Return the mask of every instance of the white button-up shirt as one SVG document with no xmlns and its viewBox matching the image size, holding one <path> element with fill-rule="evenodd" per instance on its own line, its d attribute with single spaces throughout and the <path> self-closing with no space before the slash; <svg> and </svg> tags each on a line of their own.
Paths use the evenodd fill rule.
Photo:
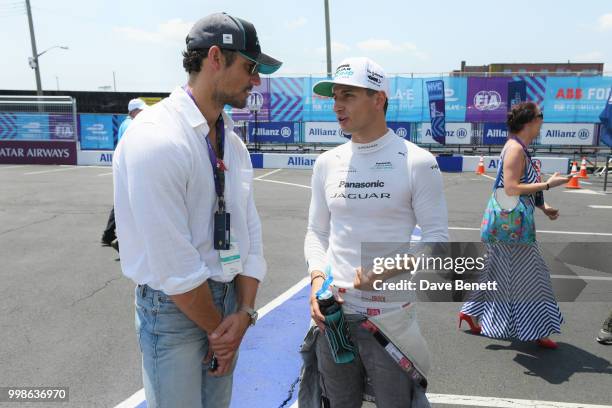
<svg viewBox="0 0 612 408">
<path fill-rule="evenodd" d="M 210 132 L 206 120 L 187 93 L 179 87 L 169 97 L 143 111 L 132 123 L 116 149 L 113 159 L 114 199 L 117 234 L 120 244 L 123 274 L 138 284 L 144 284 L 170 295 L 184 293 L 197 287 L 208 279 L 224 282 L 231 281 L 235 277 L 224 274 L 219 258 L 219 252 L 213 248 L 213 215 L 217 208 L 217 199 L 211 163 L 205 137 Z M 249 154 L 244 144 L 233 130 L 233 121 L 223 112 L 225 128 L 224 152 L 226 209 L 231 215 L 232 238 L 238 242 L 244 275 L 262 280 L 266 272 L 266 265 L 263 255 L 261 224 L 255 207 L 252 188 L 253 172 Z"/>
</svg>

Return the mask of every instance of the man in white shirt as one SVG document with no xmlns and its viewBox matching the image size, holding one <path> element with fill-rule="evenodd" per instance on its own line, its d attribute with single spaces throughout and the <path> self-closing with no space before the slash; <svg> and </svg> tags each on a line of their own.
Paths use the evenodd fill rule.
<svg viewBox="0 0 612 408">
<path fill-rule="evenodd" d="M 435 158 L 427 151 L 399 137 L 387 127 L 385 117 L 389 94 L 388 79 L 380 66 L 368 58 L 349 58 L 340 63 L 332 80 L 322 81 L 313 87 L 314 94 L 334 98 L 334 111 L 342 131 L 351 135 L 351 141 L 322 154 L 315 163 L 312 178 L 312 194 L 305 245 L 305 254 L 312 283 L 310 304 L 312 317 L 321 332 L 325 330 L 324 317 L 319 308 L 315 295 L 324 282 L 326 267 L 330 267 L 333 274 L 334 294 L 342 293 L 344 313 L 349 323 L 350 338 L 359 351 L 351 363 L 335 364 L 325 336 L 317 335 L 315 344 L 322 394 L 332 408 L 360 407 L 366 376 L 373 389 L 377 405 L 386 408 L 428 406 L 423 389 L 412 380 L 361 325 L 367 316 L 382 315 L 402 308 L 402 302 L 392 302 L 371 288 L 372 274 L 361 262 L 361 245 L 366 242 L 389 243 L 408 243 L 416 223 L 421 227 L 423 242 L 448 242 L 447 212 L 441 175 Z M 425 372 L 428 367 L 427 356 L 417 356 L 414 366 Z"/>
<path fill-rule="evenodd" d="M 128 106 L 128 115 L 121 124 L 117 133 L 117 143 L 120 141 L 123 135 L 135 117 L 146 108 L 145 102 L 139 98 L 134 98 L 129 101 Z M 101 238 L 101 242 L 103 246 L 112 246 L 115 250 L 119 251 L 118 241 L 116 238 L 116 225 L 115 221 L 114 208 L 110 212 L 106 227 Z"/>
<path fill-rule="evenodd" d="M 254 307 L 257 289 L 267 270 L 263 255 L 261 225 L 254 203 L 252 187 L 253 172 L 248 151 L 233 129 L 233 121 L 222 111 L 225 104 L 243 109 L 252 86 L 260 84 L 260 73 L 268 74 L 277 70 L 282 63 L 261 52 L 255 27 L 247 21 L 218 12 L 196 22 L 186 38 L 183 65 L 189 75 L 188 84 L 173 91 L 170 96 L 141 113 L 129 127 L 115 154 L 113 162 L 115 205 L 118 237 L 121 243 L 121 263 L 124 274 L 138 284 L 136 291 L 136 323 L 143 364 L 143 380 L 148 407 L 228 407 L 231 399 L 232 375 L 238 348 L 249 325 L 255 323 L 257 316 Z"/>
</svg>

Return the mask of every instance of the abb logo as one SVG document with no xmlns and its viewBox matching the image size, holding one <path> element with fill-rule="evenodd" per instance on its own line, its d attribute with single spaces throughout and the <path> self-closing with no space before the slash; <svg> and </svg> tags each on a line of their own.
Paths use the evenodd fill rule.
<svg viewBox="0 0 612 408">
<path fill-rule="evenodd" d="M 583 90 L 580 88 L 569 88 L 565 89 L 561 88 L 557 91 L 555 98 L 558 99 L 574 99 L 578 100 L 583 98 Z"/>
</svg>

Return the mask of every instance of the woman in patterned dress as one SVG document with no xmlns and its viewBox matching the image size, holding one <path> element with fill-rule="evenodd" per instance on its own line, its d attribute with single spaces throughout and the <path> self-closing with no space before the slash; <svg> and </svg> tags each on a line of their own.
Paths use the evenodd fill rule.
<svg viewBox="0 0 612 408">
<path fill-rule="evenodd" d="M 471 300 L 465 303 L 459 315 L 459 324 L 466 320 L 472 332 L 495 338 L 516 338 L 522 341 L 536 341 L 539 346 L 554 349 L 558 345 L 547 336 L 559 332 L 563 319 L 553 293 L 549 271 L 537 242 L 532 244 L 514 244 L 502 242 L 487 245 L 488 255 L 484 272 L 480 278 L 484 281 L 497 281 L 498 291 L 476 291 Z M 498 188 L 502 187 L 507 196 L 521 196 L 531 214 L 537 205 L 550 220 L 557 220 L 559 211 L 545 203 L 541 192 L 567 183 L 569 179 L 556 173 L 545 182 L 540 181 L 538 171 L 532 163 L 527 147 L 539 134 L 543 119 L 543 114 L 536 104 L 531 102 L 525 102 L 514 106 L 508 117 L 507 123 L 509 131 L 508 139 L 500 155 L 500 180 Z"/>
</svg>

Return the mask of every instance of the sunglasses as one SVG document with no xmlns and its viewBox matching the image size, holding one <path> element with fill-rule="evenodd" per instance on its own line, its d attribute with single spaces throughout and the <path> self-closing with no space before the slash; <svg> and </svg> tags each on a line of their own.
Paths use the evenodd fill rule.
<svg viewBox="0 0 612 408">
<path fill-rule="evenodd" d="M 256 61 L 248 66 L 247 70 L 250 76 L 254 76 L 258 71 L 258 67 L 259 65 Z"/>
</svg>

